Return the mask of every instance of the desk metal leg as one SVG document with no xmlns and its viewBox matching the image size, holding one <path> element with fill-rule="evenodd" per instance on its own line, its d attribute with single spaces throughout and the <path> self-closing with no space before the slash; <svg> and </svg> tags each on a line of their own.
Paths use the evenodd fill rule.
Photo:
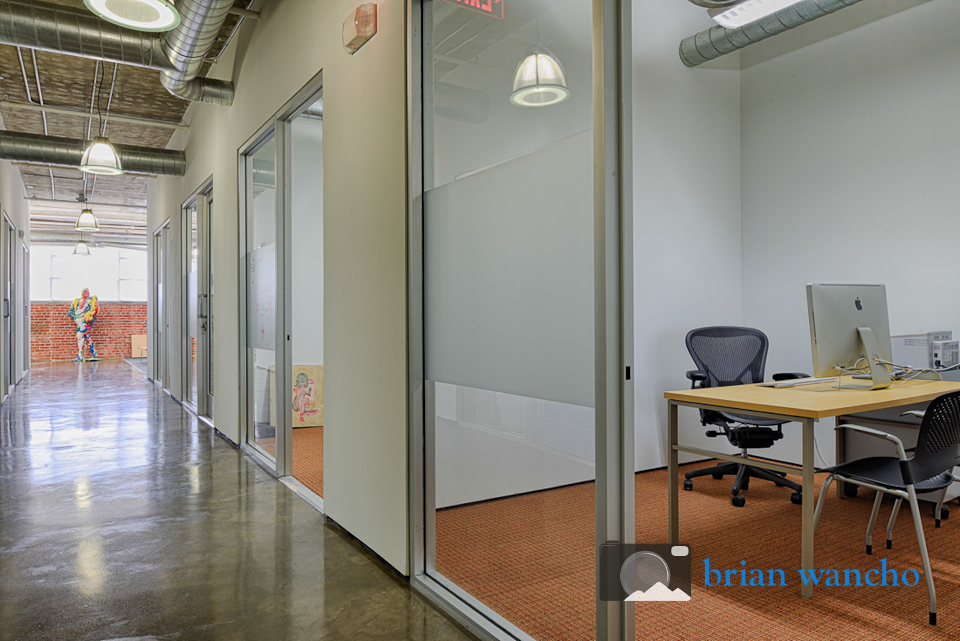
<svg viewBox="0 0 960 641">
<path fill-rule="evenodd" d="M 814 485 L 814 419 L 802 419 L 802 489 L 803 499 L 801 507 L 802 515 L 801 554 L 801 568 L 809 576 L 814 567 L 814 511 L 816 500 Z M 813 595 L 813 584 L 801 584 L 801 597 L 808 598 Z"/>
<path fill-rule="evenodd" d="M 846 461 L 845 452 L 845 435 L 843 430 L 835 430 L 836 440 L 836 453 L 834 465 L 838 465 Z M 838 498 L 844 498 L 844 483 L 838 480 L 836 483 L 836 492 Z M 835 420 L 836 425 L 841 425 L 841 418 L 838 416 Z"/>
<path fill-rule="evenodd" d="M 670 544 L 679 544 L 678 483 L 678 452 L 675 448 L 678 443 L 678 405 L 668 400 L 668 450 L 667 454 L 668 462 L 668 536 Z"/>
</svg>

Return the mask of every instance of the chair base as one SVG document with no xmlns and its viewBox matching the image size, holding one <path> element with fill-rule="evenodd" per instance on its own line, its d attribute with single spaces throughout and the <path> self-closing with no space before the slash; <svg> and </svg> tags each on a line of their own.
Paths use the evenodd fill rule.
<svg viewBox="0 0 960 641">
<path fill-rule="evenodd" d="M 731 490 L 734 497 L 738 497 L 741 491 L 748 491 L 750 478 L 758 478 L 772 482 L 778 486 L 792 489 L 797 496 L 802 492 L 802 486 L 797 483 L 786 478 L 784 473 L 780 473 L 742 463 L 728 461 L 717 465 L 692 471 L 685 473 L 685 479 L 689 481 L 694 478 L 710 475 L 718 479 L 728 475 L 735 475 L 734 485 Z M 739 507 L 743 505 L 742 496 L 740 500 L 733 503 Z M 689 483 L 684 483 L 686 490 Z M 791 497 L 794 502 L 798 502 Z"/>
</svg>

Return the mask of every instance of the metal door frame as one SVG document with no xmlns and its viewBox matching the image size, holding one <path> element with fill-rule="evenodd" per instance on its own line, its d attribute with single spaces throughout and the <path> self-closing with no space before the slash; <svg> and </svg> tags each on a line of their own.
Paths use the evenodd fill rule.
<svg viewBox="0 0 960 641">
<path fill-rule="evenodd" d="M 169 260 L 171 220 L 168 218 L 157 227 L 153 234 L 154 246 L 153 275 L 150 294 L 154 301 L 154 323 L 160 323 L 153 333 L 152 348 L 154 357 L 152 370 L 153 380 L 166 390 L 168 389 L 170 374 L 169 351 L 170 311 L 170 279 L 167 270 Z"/>
<path fill-rule="evenodd" d="M 282 403 L 277 398 L 275 455 L 272 459 L 253 445 L 255 425 L 254 417 L 254 400 L 248 386 L 254 378 L 253 364 L 248 357 L 247 332 L 247 285 L 249 280 L 247 261 L 247 242 L 249 221 L 247 207 L 248 181 L 247 160 L 266 140 L 270 135 L 274 135 L 275 153 L 274 165 L 275 177 L 275 207 L 274 212 L 276 228 L 275 237 L 276 250 L 275 321 L 275 389 L 286 389 L 287 369 L 284 331 L 286 326 L 281 285 L 285 247 L 282 216 L 284 191 L 277 183 L 279 161 L 283 152 L 283 141 L 277 130 L 277 116 L 273 115 L 238 151 L 238 186 L 239 290 L 238 294 L 240 326 L 239 338 L 240 388 L 240 448 L 275 474 L 288 468 L 288 451 L 292 457 L 292 449 L 288 443 L 285 432 L 281 427 L 284 421 L 283 406 L 289 411 L 289 404 Z"/>
<path fill-rule="evenodd" d="M 209 295 L 209 241 L 210 211 L 209 204 L 212 194 L 213 177 L 211 176 L 181 204 L 182 260 L 183 285 L 181 289 L 181 398 L 186 406 L 194 410 L 198 416 L 213 417 L 208 397 L 208 380 L 206 376 L 209 369 L 206 326 L 210 312 Z M 197 395 L 188 402 L 187 396 L 191 386 L 192 372 L 192 346 L 188 329 L 189 321 L 188 281 L 189 277 L 191 228 L 190 211 L 195 205 L 197 212 L 197 308 Z"/>
</svg>

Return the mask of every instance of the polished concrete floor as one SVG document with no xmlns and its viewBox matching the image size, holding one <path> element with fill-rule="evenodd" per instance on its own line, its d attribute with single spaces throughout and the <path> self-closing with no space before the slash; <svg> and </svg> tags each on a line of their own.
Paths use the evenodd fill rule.
<svg viewBox="0 0 960 641">
<path fill-rule="evenodd" d="M 123 360 L 36 365 L 0 409 L 0 640 L 36 639 L 94 641 L 310 640 L 314 639 L 459 641 L 471 638 L 409 589 L 401 579 L 332 526 L 315 510 L 188 413 Z"/>
</svg>

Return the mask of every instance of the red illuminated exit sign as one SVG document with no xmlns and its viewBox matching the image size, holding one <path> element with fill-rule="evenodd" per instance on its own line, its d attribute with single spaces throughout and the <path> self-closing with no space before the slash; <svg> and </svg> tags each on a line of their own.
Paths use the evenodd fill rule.
<svg viewBox="0 0 960 641">
<path fill-rule="evenodd" d="M 499 19 L 503 19 L 504 15 L 503 0 L 443 0 L 446 2 L 456 5 Z"/>
</svg>

